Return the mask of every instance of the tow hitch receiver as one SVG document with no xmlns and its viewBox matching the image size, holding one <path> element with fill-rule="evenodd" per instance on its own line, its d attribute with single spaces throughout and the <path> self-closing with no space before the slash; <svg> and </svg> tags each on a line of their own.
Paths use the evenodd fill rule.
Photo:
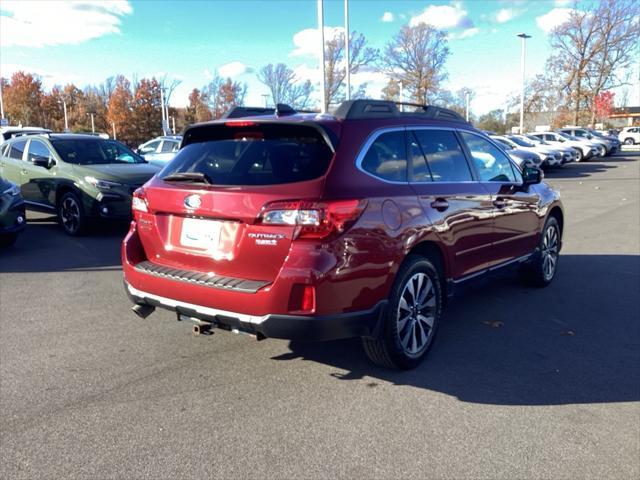
<svg viewBox="0 0 640 480">
<path fill-rule="evenodd" d="M 199 319 L 182 314 L 178 312 L 177 315 L 177 320 L 180 321 L 193 322 L 192 333 L 196 335 L 212 335 L 213 333 L 212 329 L 218 325 L 211 322 L 206 322 Z"/>
</svg>

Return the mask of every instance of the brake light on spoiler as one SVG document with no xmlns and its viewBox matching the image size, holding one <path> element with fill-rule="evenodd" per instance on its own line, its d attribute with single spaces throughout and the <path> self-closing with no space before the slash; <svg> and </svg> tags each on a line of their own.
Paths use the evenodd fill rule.
<svg viewBox="0 0 640 480">
<path fill-rule="evenodd" d="M 323 239 L 335 235 L 339 235 L 356 222 L 366 207 L 367 200 L 352 200 L 341 200 L 318 202 L 301 200 L 273 202 L 265 205 L 258 218 L 258 223 L 265 225 L 289 225 L 297 227 L 293 239 Z"/>
</svg>

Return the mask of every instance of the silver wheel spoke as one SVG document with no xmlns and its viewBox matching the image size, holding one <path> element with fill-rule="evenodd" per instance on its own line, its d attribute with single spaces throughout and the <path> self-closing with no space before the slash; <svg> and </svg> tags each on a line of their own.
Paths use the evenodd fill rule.
<svg viewBox="0 0 640 480">
<path fill-rule="evenodd" d="M 406 354 L 413 356 L 420 355 L 429 343 L 435 320 L 435 312 L 437 308 L 437 302 L 434 283 L 427 273 L 420 272 L 413 275 L 405 284 L 399 299 L 396 315 L 396 327 L 400 343 Z"/>
<path fill-rule="evenodd" d="M 426 324 L 429 328 L 433 328 L 434 318 L 433 316 L 427 316 L 420 314 L 419 314 L 417 318 L 418 318 L 419 322 L 422 323 Z"/>
</svg>

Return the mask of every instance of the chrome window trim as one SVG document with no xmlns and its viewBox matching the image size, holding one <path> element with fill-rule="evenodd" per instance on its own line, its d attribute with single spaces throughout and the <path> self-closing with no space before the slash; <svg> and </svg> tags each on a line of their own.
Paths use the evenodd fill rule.
<svg viewBox="0 0 640 480">
<path fill-rule="evenodd" d="M 361 164 L 366 154 L 373 143 L 382 135 L 386 133 L 401 132 L 406 132 L 407 127 L 403 126 L 400 127 L 397 126 L 393 127 L 385 127 L 372 131 L 365 141 L 358 154 L 355 164 L 357 169 L 368 176 L 388 184 L 401 185 L 409 185 L 409 181 L 403 182 L 394 181 L 385 179 L 365 170 Z M 408 167 L 408 159 L 405 159 Z"/>
</svg>

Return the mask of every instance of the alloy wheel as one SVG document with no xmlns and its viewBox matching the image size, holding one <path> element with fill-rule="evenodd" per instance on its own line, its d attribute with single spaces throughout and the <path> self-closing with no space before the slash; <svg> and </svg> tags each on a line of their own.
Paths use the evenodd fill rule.
<svg viewBox="0 0 640 480">
<path fill-rule="evenodd" d="M 545 280 L 550 280 L 554 276 L 557 264 L 559 253 L 559 239 L 558 230 L 555 225 L 549 225 L 545 231 L 542 241 L 542 270 Z"/>
<path fill-rule="evenodd" d="M 77 231 L 80 224 L 80 210 L 78 205 L 74 198 L 69 196 L 63 199 L 61 206 L 61 212 L 60 214 L 63 226 L 68 232 L 73 233 Z"/>
<path fill-rule="evenodd" d="M 403 350 L 409 357 L 418 357 L 429 345 L 434 329 L 435 317 L 437 309 L 436 298 L 436 291 L 432 281 L 426 273 L 416 273 L 406 283 L 402 291 L 396 315 L 397 330 Z"/>
</svg>

